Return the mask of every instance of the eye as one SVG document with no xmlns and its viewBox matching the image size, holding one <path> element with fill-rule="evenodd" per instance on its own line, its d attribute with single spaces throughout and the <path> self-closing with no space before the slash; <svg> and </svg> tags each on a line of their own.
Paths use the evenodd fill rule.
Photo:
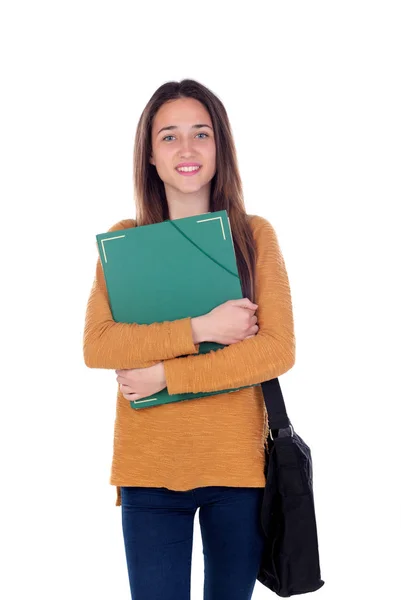
<svg viewBox="0 0 401 600">
<path fill-rule="evenodd" d="M 175 137 L 172 135 L 168 135 L 164 137 L 163 136 L 162 141 L 163 141 L 167 139 L 168 138 Z M 209 135 L 208 134 L 204 132 L 201 132 L 196 135 L 205 135 L 203 136 L 209 137 Z M 202 139 L 204 139 L 203 137 Z"/>
</svg>

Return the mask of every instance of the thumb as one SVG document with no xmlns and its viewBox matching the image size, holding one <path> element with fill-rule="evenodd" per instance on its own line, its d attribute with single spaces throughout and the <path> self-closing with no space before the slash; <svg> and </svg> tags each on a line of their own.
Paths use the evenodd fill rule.
<svg viewBox="0 0 401 600">
<path fill-rule="evenodd" d="M 252 302 L 247 298 L 240 298 L 242 299 L 238 299 L 230 301 L 229 300 L 230 304 L 231 304 L 246 308 L 255 309 L 259 306 L 258 305 Z"/>
</svg>

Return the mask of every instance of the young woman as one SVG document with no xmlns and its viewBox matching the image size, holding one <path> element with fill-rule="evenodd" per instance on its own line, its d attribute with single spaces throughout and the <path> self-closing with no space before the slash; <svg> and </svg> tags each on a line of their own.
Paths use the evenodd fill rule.
<svg viewBox="0 0 401 600">
<path fill-rule="evenodd" d="M 134 411 L 129 401 L 150 395 L 167 387 L 169 394 L 223 390 L 260 383 L 286 373 L 295 363 L 295 339 L 290 287 L 284 262 L 273 226 L 264 217 L 246 214 L 234 143 L 226 110 L 216 95 L 198 82 L 187 79 L 180 82 L 168 82 L 156 90 L 143 111 L 137 127 L 134 152 L 134 176 L 136 219 L 123 219 L 108 230 L 112 231 L 226 209 L 229 215 L 244 299 L 225 302 L 206 315 L 146 325 L 113 322 L 100 257 L 87 307 L 84 334 L 84 357 L 87 367 L 115 369 L 118 385 L 113 456 L 110 482 L 117 490 L 116 506 L 122 506 L 122 526 L 132 599 L 138 600 L 189 600 L 194 516 L 198 507 L 205 566 L 205 600 L 246 600 L 251 598 L 260 563 L 264 540 L 259 518 L 264 486 L 265 447 L 269 429 L 261 386 Z M 198 355 L 200 341 L 213 341 L 226 345 L 220 350 Z"/>
</svg>

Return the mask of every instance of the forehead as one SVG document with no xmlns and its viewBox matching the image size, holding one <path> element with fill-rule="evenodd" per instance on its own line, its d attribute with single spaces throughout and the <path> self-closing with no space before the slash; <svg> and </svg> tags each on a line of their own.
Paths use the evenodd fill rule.
<svg viewBox="0 0 401 600">
<path fill-rule="evenodd" d="M 196 123 L 207 123 L 212 125 L 208 111 L 200 101 L 192 98 L 183 98 L 164 103 L 157 112 L 154 118 L 153 125 L 153 129 L 159 128 L 164 126 L 173 125 L 191 126 Z"/>
</svg>

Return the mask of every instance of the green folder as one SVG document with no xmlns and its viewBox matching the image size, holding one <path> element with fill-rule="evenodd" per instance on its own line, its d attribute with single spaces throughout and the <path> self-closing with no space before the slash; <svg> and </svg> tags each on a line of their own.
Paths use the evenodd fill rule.
<svg viewBox="0 0 401 600">
<path fill-rule="evenodd" d="M 110 307 L 114 320 L 118 322 L 148 324 L 204 315 L 229 299 L 239 299 L 243 297 L 227 210 L 223 210 L 172 220 L 167 220 L 159 223 L 99 234 L 96 237 L 108 292 Z M 130 402 L 132 408 L 139 409 L 179 401 L 237 391 L 249 385 L 227 390 L 169 395 L 166 387 L 155 395 Z M 222 343 L 202 342 L 199 346 L 199 355 L 225 347 Z"/>
</svg>

